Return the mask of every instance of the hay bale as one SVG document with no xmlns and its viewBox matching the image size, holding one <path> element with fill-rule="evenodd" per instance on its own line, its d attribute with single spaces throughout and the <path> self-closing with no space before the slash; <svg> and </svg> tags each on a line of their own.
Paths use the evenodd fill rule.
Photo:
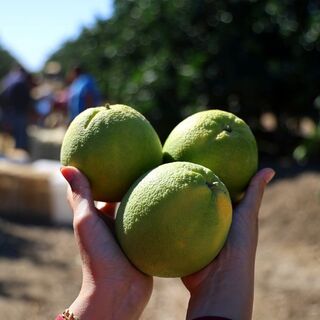
<svg viewBox="0 0 320 320">
<path fill-rule="evenodd" d="M 4 160 L 0 161 L 0 193 L 1 197 L 0 206 L 0 215 L 10 218 L 33 222 L 51 222 L 56 224 L 71 225 L 73 216 L 66 197 L 67 184 L 60 172 L 60 163 L 57 161 L 42 159 L 29 164 L 17 164 Z"/>
<path fill-rule="evenodd" d="M 51 195 L 49 185 L 48 174 L 38 172 L 32 168 L 32 165 L 24 165 L 11 163 L 7 161 L 0 161 L 0 195 L 1 193 L 0 210 L 0 214 L 13 218 L 17 217 L 23 219 L 35 218 L 38 220 L 50 220 L 51 210 Z"/>
<path fill-rule="evenodd" d="M 64 135 L 66 130 L 64 127 L 52 128 L 43 128 L 36 126 L 30 126 L 28 129 L 30 155 L 33 160 L 44 159 L 59 160 L 60 156 L 60 150 Z"/>
</svg>

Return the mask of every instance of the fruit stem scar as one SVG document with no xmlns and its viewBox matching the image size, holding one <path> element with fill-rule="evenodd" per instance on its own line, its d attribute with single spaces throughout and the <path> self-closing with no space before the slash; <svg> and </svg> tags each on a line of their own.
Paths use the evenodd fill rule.
<svg viewBox="0 0 320 320">
<path fill-rule="evenodd" d="M 219 187 L 219 183 L 217 182 L 206 182 L 206 185 L 212 190 L 216 189 L 220 189 Z"/>
<path fill-rule="evenodd" d="M 230 125 L 226 125 L 223 130 L 230 133 L 231 131 L 232 133 L 232 130 Z"/>
</svg>

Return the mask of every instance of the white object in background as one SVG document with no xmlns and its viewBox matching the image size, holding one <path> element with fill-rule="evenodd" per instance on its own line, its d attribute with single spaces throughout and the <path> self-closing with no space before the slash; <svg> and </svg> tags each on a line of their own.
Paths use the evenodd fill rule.
<svg viewBox="0 0 320 320">
<path fill-rule="evenodd" d="M 48 174 L 50 192 L 51 196 L 51 208 L 52 222 L 59 224 L 72 224 L 72 220 L 73 216 L 71 209 L 67 200 L 67 183 L 63 177 L 60 171 L 61 165 L 59 161 L 51 160 L 46 160 L 41 160 L 33 161 L 32 166 L 36 171 Z"/>
</svg>

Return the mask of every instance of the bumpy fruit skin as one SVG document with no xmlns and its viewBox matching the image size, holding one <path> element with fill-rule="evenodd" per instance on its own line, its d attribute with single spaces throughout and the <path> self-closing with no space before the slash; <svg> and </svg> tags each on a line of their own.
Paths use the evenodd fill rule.
<svg viewBox="0 0 320 320">
<path fill-rule="evenodd" d="M 251 178 L 257 170 L 258 162 L 258 152 L 255 137 L 247 124 L 243 120 L 231 113 L 216 109 L 199 112 L 190 116 L 178 124 L 172 131 L 165 142 L 163 148 L 164 162 L 181 161 L 190 161 L 204 166 L 212 170 L 224 183 L 228 189 L 233 201 L 238 201 L 241 197 Z"/>
<path fill-rule="evenodd" d="M 61 150 L 61 163 L 66 166 L 68 165 L 75 166 L 85 174 L 90 182 L 94 200 L 114 202 L 120 201 L 133 182 L 144 173 L 157 166 L 162 163 L 162 148 L 161 143 L 157 134 L 151 125 L 142 114 L 130 107 L 125 105 L 107 105 L 101 107 L 89 108 L 77 116 L 70 125 L 65 135 Z"/>
<path fill-rule="evenodd" d="M 175 162 L 161 165 L 138 179 L 131 187 L 123 199 L 117 213 L 115 227 L 117 238 L 124 252 L 133 264 L 144 273 L 154 276 L 165 277 L 181 277 L 196 272 L 212 261 L 224 245 L 232 221 L 232 206 L 228 191 L 225 186 L 211 170 L 196 164 L 185 162 Z"/>
</svg>

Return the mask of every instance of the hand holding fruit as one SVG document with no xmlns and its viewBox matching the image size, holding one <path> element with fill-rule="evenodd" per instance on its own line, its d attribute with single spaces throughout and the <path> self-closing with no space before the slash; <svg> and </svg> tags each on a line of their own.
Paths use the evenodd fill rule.
<svg viewBox="0 0 320 320">
<path fill-rule="evenodd" d="M 74 213 L 74 229 L 82 259 L 83 280 L 80 294 L 69 309 L 83 320 L 90 319 L 95 315 L 95 320 L 106 319 L 106 315 L 112 311 L 116 318 L 123 319 L 138 319 L 150 297 L 152 289 L 152 278 L 142 273 L 133 266 L 122 252 L 111 231 L 106 224 L 113 225 L 114 211 L 114 204 L 108 204 L 100 212 L 95 208 L 88 182 L 84 175 L 77 169 L 70 167 L 65 167 L 61 170 L 71 187 L 68 197 Z M 225 246 L 216 259 L 203 269 L 181 279 L 191 294 L 187 315 L 187 319 L 208 315 L 223 316 L 232 319 L 250 319 L 252 309 L 254 264 L 257 241 L 257 217 L 264 189 L 267 183 L 272 179 L 274 172 L 270 169 L 263 169 L 252 180 L 244 198 L 237 207 L 234 213 L 233 223 Z"/>
<path fill-rule="evenodd" d="M 110 319 L 138 319 L 149 299 L 151 295 L 153 283 L 152 278 L 142 273 L 131 264 L 121 250 L 107 224 L 112 228 L 115 209 L 115 204 L 108 204 L 100 211 L 95 208 L 94 203 L 88 181 L 84 175 L 78 170 L 72 167 L 63 167 L 61 171 L 71 187 L 68 193 L 68 198 L 74 214 L 73 219 L 74 230 L 82 260 L 82 268 L 83 278 L 81 290 L 78 296 L 69 309 L 82 320 L 90 319 L 101 320 L 109 319 L 107 315 L 110 315 Z"/>
<path fill-rule="evenodd" d="M 169 136 L 163 148 L 164 160 L 171 163 L 161 164 L 162 148 L 158 136 L 148 121 L 132 108 L 122 105 L 107 106 L 88 109 L 78 116 L 70 126 L 63 142 L 61 154 L 62 164 L 74 166 L 82 171 L 69 167 L 62 168 L 62 172 L 71 185 L 73 192 L 70 202 L 74 212 L 74 226 L 83 262 L 83 285 L 79 296 L 71 307 L 83 319 L 102 302 L 101 309 L 94 311 L 95 319 L 103 319 L 103 311 L 108 305 L 112 310 L 124 303 L 120 319 L 136 319 L 141 313 L 150 296 L 152 287 L 152 276 L 181 277 L 191 295 L 187 318 L 202 315 L 230 316 L 245 319 L 251 316 L 255 251 L 257 240 L 257 216 L 264 188 L 274 173 L 270 168 L 258 173 L 252 180 L 247 193 L 233 215 L 231 199 L 239 202 L 251 178 L 256 172 L 258 159 L 255 139 L 250 129 L 242 120 L 231 114 L 220 110 L 211 110 L 195 114 L 179 124 Z M 115 238 L 106 225 L 113 226 L 113 219 L 102 217 L 100 212 L 95 208 L 93 200 L 112 201 L 121 201 L 115 224 Z M 114 208 L 109 203 L 102 211 L 111 213 L 114 219 Z M 227 300 L 233 305 L 234 313 L 230 313 L 230 305 Z M 108 304 L 104 300 L 113 301 L 112 305 Z"/>
<path fill-rule="evenodd" d="M 272 169 L 267 168 L 260 171 L 253 177 L 242 201 L 238 204 L 233 213 L 233 221 L 228 237 L 224 247 L 217 257 L 206 267 L 198 272 L 181 279 L 190 293 L 190 298 L 187 316 L 187 319 L 193 319 L 198 317 L 214 315 L 231 319 L 251 319 L 253 302 L 254 274 L 255 255 L 258 237 L 258 215 L 264 190 L 275 174 Z"/>
</svg>

